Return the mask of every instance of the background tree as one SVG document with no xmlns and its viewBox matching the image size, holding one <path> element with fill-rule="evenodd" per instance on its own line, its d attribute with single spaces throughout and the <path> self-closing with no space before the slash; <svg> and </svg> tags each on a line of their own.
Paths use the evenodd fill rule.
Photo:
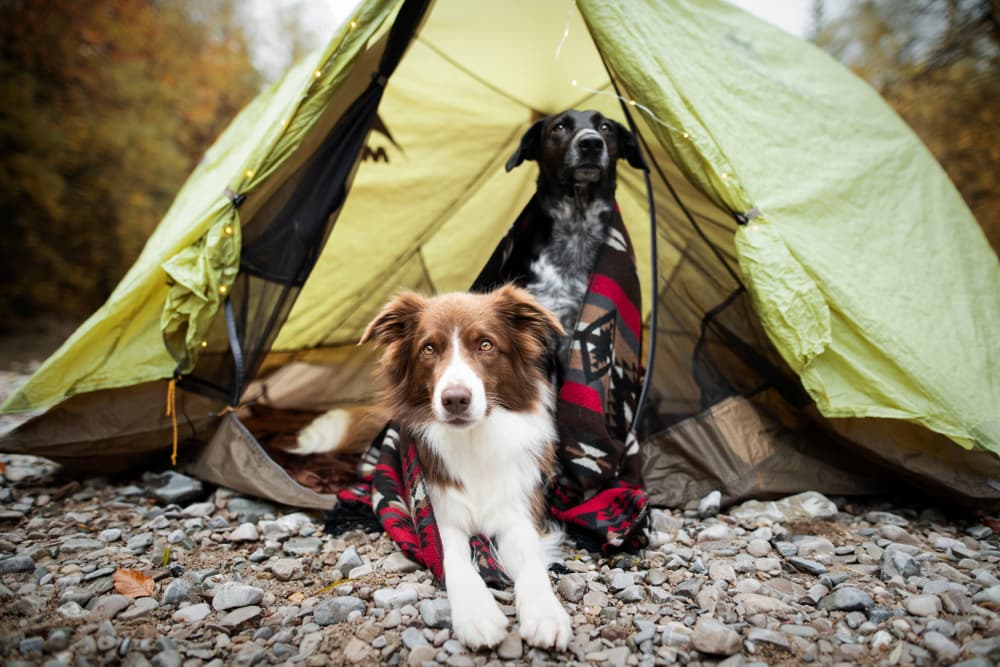
<svg viewBox="0 0 1000 667">
<path fill-rule="evenodd" d="M 834 18 L 830 18 L 823 0 L 815 0 L 813 15 L 816 21 L 814 41 L 873 85 L 920 136 L 951 177 L 984 230 L 994 249 L 1000 252 L 1000 175 L 996 172 L 1000 159 L 1000 0 L 853 0 Z"/>
<path fill-rule="evenodd" d="M 250 63 L 246 37 L 234 13 L 232 0 L 0 0 L 0 164 L 0 285 L 0 331 L 14 327 L 20 319 L 45 315 L 85 316 L 101 303 L 133 261 L 194 165 L 226 124 L 259 90 L 259 76 Z"/>
</svg>

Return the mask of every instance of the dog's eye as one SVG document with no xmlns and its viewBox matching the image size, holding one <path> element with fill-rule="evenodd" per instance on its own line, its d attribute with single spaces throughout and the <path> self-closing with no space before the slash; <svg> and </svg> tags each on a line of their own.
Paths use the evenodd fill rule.
<svg viewBox="0 0 1000 667">
<path fill-rule="evenodd" d="M 558 132 L 562 132 L 567 130 L 568 129 L 568 125 L 564 122 L 561 121 L 554 126 L 553 131 Z"/>
<path fill-rule="evenodd" d="M 421 350 L 421 354 L 426 357 L 434 356 L 435 350 L 434 346 L 430 344 L 426 344 Z"/>
<path fill-rule="evenodd" d="M 612 128 L 611 124 L 607 122 L 601 122 L 598 129 L 602 132 L 609 132 L 613 129 Z"/>
<path fill-rule="evenodd" d="M 494 347 L 494 343 L 487 339 L 483 339 L 479 344 L 479 350 L 484 352 L 491 351 Z"/>
</svg>

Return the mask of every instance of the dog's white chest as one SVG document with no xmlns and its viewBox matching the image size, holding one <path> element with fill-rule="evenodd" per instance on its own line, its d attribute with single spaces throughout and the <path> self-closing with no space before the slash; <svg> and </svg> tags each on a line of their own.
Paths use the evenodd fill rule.
<svg viewBox="0 0 1000 667">
<path fill-rule="evenodd" d="M 431 424 L 425 431 L 426 444 L 433 448 L 452 477 L 460 482 L 460 486 L 429 487 L 431 502 L 438 520 L 461 528 L 471 534 L 481 533 L 492 535 L 501 532 L 514 521 L 531 515 L 533 499 L 541 481 L 540 461 L 547 446 L 554 440 L 555 434 L 547 408 L 540 406 L 538 411 L 527 413 L 517 413 L 498 408 L 479 425 L 471 429 L 457 430 Z"/>
</svg>

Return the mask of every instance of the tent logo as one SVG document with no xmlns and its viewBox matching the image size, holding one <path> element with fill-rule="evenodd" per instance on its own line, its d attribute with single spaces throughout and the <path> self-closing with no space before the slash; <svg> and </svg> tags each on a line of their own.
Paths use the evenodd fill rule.
<svg viewBox="0 0 1000 667">
<path fill-rule="evenodd" d="M 402 154 L 404 152 L 400 145 L 396 142 L 391 133 L 380 116 L 377 115 L 372 128 L 372 132 L 369 138 L 369 142 L 364 146 L 361 157 L 362 162 L 390 163 L 390 155 L 385 144 L 373 146 L 372 143 L 378 135 L 387 139 L 389 144 L 396 149 Z"/>
</svg>

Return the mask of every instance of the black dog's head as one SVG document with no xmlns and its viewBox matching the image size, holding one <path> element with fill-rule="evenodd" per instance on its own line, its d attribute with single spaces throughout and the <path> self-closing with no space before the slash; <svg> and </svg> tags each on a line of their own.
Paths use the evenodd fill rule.
<svg viewBox="0 0 1000 667">
<path fill-rule="evenodd" d="M 617 159 L 625 159 L 632 167 L 644 169 L 645 165 L 635 138 L 625 127 L 595 111 L 569 110 L 537 120 L 523 137 L 518 148 L 506 163 L 506 170 L 510 171 L 526 160 L 538 161 L 539 167 L 539 190 L 547 194 L 570 195 L 585 190 L 596 196 L 613 196 Z"/>
</svg>

